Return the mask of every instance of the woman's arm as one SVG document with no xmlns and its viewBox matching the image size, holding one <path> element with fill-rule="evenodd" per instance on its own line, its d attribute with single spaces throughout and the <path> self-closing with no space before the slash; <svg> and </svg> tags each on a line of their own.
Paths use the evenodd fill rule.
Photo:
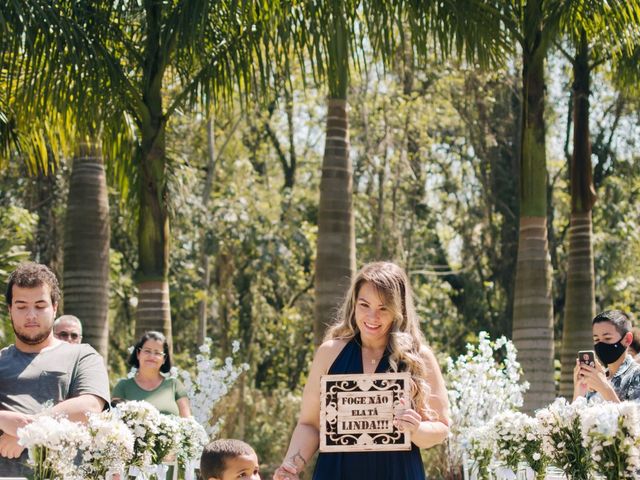
<svg viewBox="0 0 640 480">
<path fill-rule="evenodd" d="M 409 408 L 396 417 L 398 426 L 411 432 L 411 441 L 420 448 L 428 448 L 441 443 L 446 440 L 449 432 L 449 406 L 446 388 L 440 368 L 434 355 L 427 347 L 421 352 L 428 370 L 426 381 L 430 388 L 430 393 L 428 399 L 428 411 L 421 413 Z"/>
<path fill-rule="evenodd" d="M 277 480 L 298 478 L 298 474 L 303 471 L 309 461 L 319 446 L 319 427 L 320 405 L 320 378 L 326 373 L 336 357 L 345 345 L 345 341 L 333 340 L 324 343 L 317 349 L 303 393 L 301 409 L 297 425 L 292 435 L 287 453 L 281 465 L 274 474 L 273 479 Z"/>
<path fill-rule="evenodd" d="M 176 401 L 178 408 L 180 417 L 186 418 L 191 416 L 191 412 L 190 405 L 188 397 L 183 397 L 176 400 Z"/>
</svg>

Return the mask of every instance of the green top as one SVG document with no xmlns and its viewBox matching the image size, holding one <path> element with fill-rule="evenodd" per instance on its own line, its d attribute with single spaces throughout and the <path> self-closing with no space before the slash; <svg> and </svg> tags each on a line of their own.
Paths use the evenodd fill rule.
<svg viewBox="0 0 640 480">
<path fill-rule="evenodd" d="M 177 400 L 187 396 L 187 392 L 181 382 L 177 379 L 173 377 L 166 377 L 159 386 L 152 390 L 144 390 L 135 382 L 134 378 L 122 379 L 117 383 L 112 392 L 112 398 L 116 399 L 144 401 L 148 402 L 158 409 L 161 413 L 179 416 L 179 412 Z"/>
</svg>

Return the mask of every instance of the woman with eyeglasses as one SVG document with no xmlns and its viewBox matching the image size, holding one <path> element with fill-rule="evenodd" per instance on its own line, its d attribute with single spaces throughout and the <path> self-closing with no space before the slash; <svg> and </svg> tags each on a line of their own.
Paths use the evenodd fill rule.
<svg viewBox="0 0 640 480">
<path fill-rule="evenodd" d="M 156 331 L 148 331 L 136 343 L 129 359 L 129 365 L 137 369 L 134 377 L 120 380 L 112 390 L 112 404 L 129 400 L 146 401 L 153 405 L 162 413 L 187 417 L 192 416 L 186 390 L 180 381 L 176 378 L 164 375 L 170 372 L 171 364 L 168 344 L 164 335 Z"/>
</svg>

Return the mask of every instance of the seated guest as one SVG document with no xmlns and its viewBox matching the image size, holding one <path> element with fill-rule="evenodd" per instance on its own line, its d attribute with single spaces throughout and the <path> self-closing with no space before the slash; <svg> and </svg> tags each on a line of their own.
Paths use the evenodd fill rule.
<svg viewBox="0 0 640 480">
<path fill-rule="evenodd" d="M 162 333 L 155 331 L 149 331 L 144 334 L 135 345 L 129 359 L 129 365 L 137 369 L 134 378 L 120 380 L 113 389 L 112 395 L 114 403 L 124 400 L 144 400 L 156 407 L 162 413 L 185 417 L 191 416 L 190 406 L 185 388 L 178 379 L 164 375 L 171 371 L 171 362 L 168 345 L 165 337 Z"/>
<path fill-rule="evenodd" d="M 607 401 L 618 402 L 629 400 L 640 401 L 640 365 L 636 363 L 628 352 L 633 336 L 631 329 L 631 322 L 625 313 L 619 310 L 609 310 L 599 314 L 592 320 L 592 330 L 595 352 L 600 362 L 593 367 L 577 361 L 574 370 L 574 399 L 580 396 L 585 396 L 589 399 L 598 396 Z"/>
<path fill-rule="evenodd" d="M 71 421 L 86 421 L 86 413 L 99 413 L 109 402 L 108 378 L 103 359 L 89 344 L 73 345 L 59 340 L 53 336 L 53 324 L 60 297 L 59 285 L 54 273 L 45 266 L 35 263 L 27 262 L 22 264 L 10 275 L 5 295 L 16 343 L 0 350 L 0 473 L 4 476 L 30 476 L 32 472 L 27 465 L 27 452 L 18 443 L 17 430 L 30 422 L 34 414 L 40 413 L 47 402 L 53 402 L 52 413 L 65 414 Z"/>
<path fill-rule="evenodd" d="M 82 325 L 80 321 L 76 316 L 70 315 L 63 315 L 56 319 L 53 325 L 53 332 L 55 337 L 63 341 L 70 343 L 82 343 Z"/>
</svg>

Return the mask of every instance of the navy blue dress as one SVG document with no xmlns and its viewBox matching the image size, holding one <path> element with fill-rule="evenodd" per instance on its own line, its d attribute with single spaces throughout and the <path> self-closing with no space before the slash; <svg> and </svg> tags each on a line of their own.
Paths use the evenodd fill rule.
<svg viewBox="0 0 640 480">
<path fill-rule="evenodd" d="M 408 451 L 358 452 L 321 452 L 318 457 L 313 477 L 314 480 L 352 480 L 356 479 L 377 480 L 422 480 L 426 479 L 419 449 L 416 445 L 412 443 L 412 449 Z M 336 359 L 329 370 L 328 374 L 363 374 L 362 355 L 360 345 L 355 337 L 345 346 Z M 384 373 L 390 370 L 387 351 L 385 353 L 379 363 L 375 373 Z"/>
</svg>

